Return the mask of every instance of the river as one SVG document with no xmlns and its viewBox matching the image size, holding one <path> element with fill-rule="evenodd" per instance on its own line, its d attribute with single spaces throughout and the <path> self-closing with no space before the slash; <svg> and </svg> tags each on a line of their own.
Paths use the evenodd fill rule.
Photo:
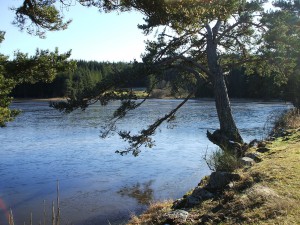
<svg viewBox="0 0 300 225">
<path fill-rule="evenodd" d="M 206 130 L 212 131 L 219 127 L 213 100 L 189 100 L 180 110 L 175 121 L 170 124 L 164 124 L 156 133 L 154 137 L 156 145 L 150 149 L 143 149 L 139 156 L 135 157 L 131 155 L 121 156 L 113 152 L 124 148 L 128 145 L 116 135 L 103 139 L 99 137 L 101 127 L 118 106 L 118 102 L 112 103 L 105 107 L 98 105 L 93 105 L 84 112 L 78 110 L 70 114 L 63 114 L 49 107 L 48 102 L 38 101 L 26 101 L 14 102 L 12 107 L 20 109 L 24 112 L 13 122 L 9 123 L 7 127 L 0 130 L 0 179 L 0 224 L 5 224 L 5 212 L 11 208 L 13 212 L 16 225 L 28 223 L 32 211 L 34 225 L 42 219 L 44 200 L 49 221 L 52 201 L 56 199 L 56 184 L 59 179 L 62 224 L 88 225 L 93 224 L 120 224 L 128 219 L 132 213 L 139 213 L 146 209 L 148 203 L 153 201 L 178 198 L 197 184 L 203 176 L 210 172 L 203 158 L 206 152 L 210 154 L 217 148 L 206 139 Z M 282 102 L 236 101 L 232 102 L 233 114 L 244 139 L 248 141 L 254 139 L 262 139 L 266 134 L 266 122 L 271 116 L 279 113 L 291 106 Z M 138 109 L 128 114 L 117 126 L 122 130 L 130 130 L 134 133 L 150 124 L 180 103 L 180 100 L 152 100 L 148 101 Z"/>
</svg>

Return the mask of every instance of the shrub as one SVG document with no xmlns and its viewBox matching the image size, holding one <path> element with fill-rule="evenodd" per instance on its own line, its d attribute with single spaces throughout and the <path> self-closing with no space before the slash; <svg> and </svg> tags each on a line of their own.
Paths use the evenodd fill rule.
<svg viewBox="0 0 300 225">
<path fill-rule="evenodd" d="M 230 152 L 225 150 L 226 151 L 219 149 L 218 150 L 214 152 L 207 158 L 206 154 L 204 158 L 210 170 L 215 171 L 231 172 L 235 170 L 241 166 L 241 164 L 238 158 Z"/>
<path fill-rule="evenodd" d="M 294 108 L 293 108 L 283 113 L 276 118 L 275 118 L 273 130 L 271 131 L 271 135 L 274 136 L 279 136 L 285 131 L 289 129 L 296 129 L 300 128 L 300 109 Z"/>
</svg>

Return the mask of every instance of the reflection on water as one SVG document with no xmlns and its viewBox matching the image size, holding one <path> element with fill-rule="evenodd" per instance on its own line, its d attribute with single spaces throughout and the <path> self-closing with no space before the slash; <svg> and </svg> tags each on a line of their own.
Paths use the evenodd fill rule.
<svg viewBox="0 0 300 225">
<path fill-rule="evenodd" d="M 118 192 L 122 197 L 127 196 L 136 199 L 139 204 L 146 205 L 150 204 L 154 197 L 153 194 L 153 190 L 151 187 L 153 180 L 151 180 L 147 182 L 142 184 L 138 183 L 130 187 L 124 186 L 126 187 L 121 188 Z"/>
<path fill-rule="evenodd" d="M 132 213 L 138 213 L 145 209 L 145 204 L 151 200 L 162 200 L 181 197 L 184 193 L 196 185 L 202 177 L 210 172 L 202 158 L 207 149 L 208 154 L 217 148 L 208 141 L 205 134 L 207 129 L 211 131 L 218 128 L 218 122 L 214 102 L 201 100 L 191 100 L 177 113 L 177 120 L 173 122 L 172 129 L 167 129 L 167 125 L 163 125 L 155 136 L 156 146 L 151 149 L 144 149 L 138 157 L 116 155 L 113 151 L 127 147 L 125 143 L 116 136 L 112 136 L 104 140 L 99 138 L 99 128 L 118 106 L 118 102 L 113 103 L 104 108 L 98 105 L 91 106 L 85 113 L 79 110 L 67 115 L 62 114 L 48 107 L 48 102 L 34 102 L 30 101 L 15 103 L 14 107 L 22 109 L 23 113 L 13 123 L 9 123 L 7 128 L 0 130 L 0 180 L 0 196 L 7 209 L 13 208 L 16 224 L 23 224 L 29 217 L 31 211 L 34 216 L 34 224 L 38 223 L 43 212 L 43 200 L 46 200 L 47 211 L 51 213 L 51 202 L 56 198 L 56 181 L 60 180 L 61 211 L 64 222 L 71 222 L 77 225 L 100 224 L 117 224 L 129 218 Z M 260 139 L 267 116 L 274 112 L 279 113 L 290 106 L 282 103 L 244 102 L 233 102 L 232 107 L 234 116 L 245 140 Z M 133 134 L 155 121 L 159 116 L 164 115 L 179 104 L 179 100 L 149 100 L 139 109 L 129 113 L 125 119 L 118 122 L 118 127 L 122 130 L 131 130 Z M 0 209 L 0 221 L 3 217 L 3 210 Z"/>
</svg>

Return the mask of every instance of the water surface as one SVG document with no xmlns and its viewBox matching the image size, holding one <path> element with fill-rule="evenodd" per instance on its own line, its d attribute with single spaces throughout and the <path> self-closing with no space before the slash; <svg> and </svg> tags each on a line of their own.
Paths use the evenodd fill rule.
<svg viewBox="0 0 300 225">
<path fill-rule="evenodd" d="M 105 107 L 94 105 L 84 112 L 78 110 L 68 115 L 60 113 L 48 107 L 48 102 L 29 101 L 15 102 L 12 106 L 23 110 L 22 114 L 6 128 L 0 130 L 0 179 L 0 197 L 7 207 L 13 209 L 16 224 L 28 223 L 30 212 L 33 212 L 34 223 L 37 224 L 43 212 L 43 203 L 45 199 L 47 212 L 49 215 L 51 203 L 56 197 L 56 181 L 60 181 L 60 191 L 62 224 L 70 223 L 87 225 L 92 224 L 119 224 L 127 220 L 132 213 L 140 213 L 150 201 L 178 198 L 197 184 L 202 177 L 210 173 L 203 158 L 205 152 L 209 154 L 217 148 L 208 141 L 205 135 L 207 130 L 213 131 L 218 128 L 218 123 L 214 103 L 208 100 L 191 100 L 177 113 L 177 120 L 171 124 L 163 125 L 158 131 L 154 138 L 156 146 L 151 149 L 144 149 L 137 158 L 131 155 L 121 156 L 113 152 L 128 146 L 116 135 L 103 139 L 99 138 L 100 128 L 118 106 L 119 102 L 115 102 Z M 265 123 L 269 116 L 287 109 L 290 105 L 278 102 L 255 102 L 233 101 L 232 105 L 234 116 L 243 136 L 246 142 L 255 138 L 262 139 L 264 132 Z M 168 112 L 180 102 L 180 100 L 149 100 L 140 108 L 128 114 L 126 118 L 118 123 L 118 127 L 123 130 L 131 130 L 137 132 Z M 4 224 L 4 207 L 0 205 L 0 223 Z"/>
</svg>

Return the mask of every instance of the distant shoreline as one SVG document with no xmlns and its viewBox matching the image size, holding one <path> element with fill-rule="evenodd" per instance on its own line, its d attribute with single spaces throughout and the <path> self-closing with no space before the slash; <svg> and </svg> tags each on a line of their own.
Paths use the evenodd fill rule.
<svg viewBox="0 0 300 225">
<path fill-rule="evenodd" d="M 292 103 L 279 99 L 269 99 L 269 100 L 249 98 L 230 98 L 230 101 L 233 103 L 253 102 L 260 102 L 265 103 L 263 102 L 268 102 L 277 103 L 275 102 L 282 103 L 290 104 Z M 14 97 L 13 102 L 23 102 L 32 101 L 41 102 L 60 101 L 64 101 L 68 99 L 64 97 L 55 97 L 53 98 L 15 98 Z M 148 99 L 167 100 L 181 100 L 184 98 L 178 98 L 166 97 L 164 98 L 150 98 Z M 204 98 L 191 98 L 191 100 L 214 101 L 214 98 L 206 97 L 202 97 Z"/>
<path fill-rule="evenodd" d="M 15 98 L 14 97 L 13 102 L 19 102 L 34 101 L 48 102 L 51 101 L 62 101 L 67 99 L 63 97 L 56 97 L 54 98 Z"/>
</svg>

